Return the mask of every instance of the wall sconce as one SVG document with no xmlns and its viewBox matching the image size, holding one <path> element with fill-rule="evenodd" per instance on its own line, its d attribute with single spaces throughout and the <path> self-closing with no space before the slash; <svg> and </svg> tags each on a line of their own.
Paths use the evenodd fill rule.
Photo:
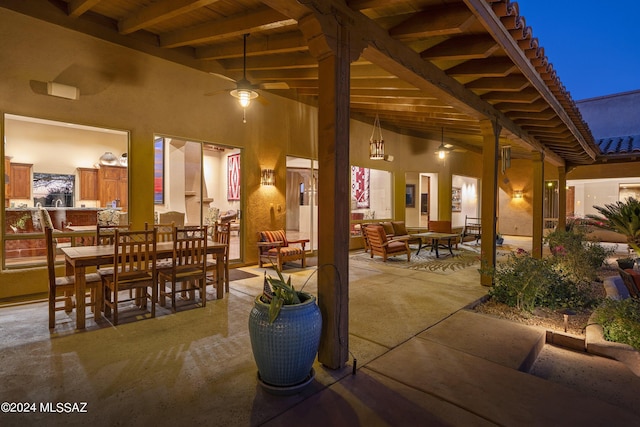
<svg viewBox="0 0 640 427">
<path fill-rule="evenodd" d="M 261 174 L 261 185 L 266 185 L 271 186 L 275 185 L 275 171 L 272 169 L 262 169 Z"/>
<path fill-rule="evenodd" d="M 524 193 L 523 195 L 523 190 L 514 190 L 513 195 L 513 199 L 523 199 Z"/>
</svg>

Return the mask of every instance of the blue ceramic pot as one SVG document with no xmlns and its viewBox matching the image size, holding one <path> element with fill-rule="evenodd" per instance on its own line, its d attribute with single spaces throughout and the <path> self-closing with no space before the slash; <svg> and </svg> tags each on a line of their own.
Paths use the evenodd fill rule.
<svg viewBox="0 0 640 427">
<path fill-rule="evenodd" d="M 300 304 L 283 306 L 278 317 L 273 323 L 269 325 L 269 305 L 262 302 L 259 296 L 255 299 L 254 306 L 249 317 L 249 329 L 252 348 L 261 381 L 271 386 L 280 387 L 291 387 L 305 382 L 309 376 L 318 351 L 322 324 L 322 317 L 314 296 L 304 292 L 298 292 L 303 302 Z"/>
</svg>

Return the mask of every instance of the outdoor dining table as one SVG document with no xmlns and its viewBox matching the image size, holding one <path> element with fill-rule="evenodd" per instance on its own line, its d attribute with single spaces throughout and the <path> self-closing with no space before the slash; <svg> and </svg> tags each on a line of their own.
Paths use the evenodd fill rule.
<svg viewBox="0 0 640 427">
<path fill-rule="evenodd" d="M 415 255 L 418 255 L 423 246 L 423 239 L 430 239 L 432 243 L 431 244 L 432 249 L 435 249 L 436 258 L 439 258 L 439 254 L 438 249 L 440 245 L 440 240 L 447 240 L 447 247 L 451 255 L 453 256 L 452 247 L 452 242 L 455 238 L 459 237 L 459 234 L 453 233 L 429 232 L 425 232 L 423 233 L 419 233 L 411 234 L 412 237 L 419 237 L 421 238 L 418 250 Z"/>
<path fill-rule="evenodd" d="M 106 265 L 114 263 L 114 245 L 101 245 L 99 246 L 79 246 L 63 247 L 59 249 L 65 254 L 66 274 L 75 276 L 75 295 L 84 295 L 86 291 L 86 283 L 85 276 L 87 267 L 94 266 Z M 209 240 L 207 244 L 207 253 L 215 256 L 216 260 L 216 299 L 222 299 L 224 295 L 224 273 L 225 269 L 224 262 L 226 245 Z M 76 329 L 85 329 L 85 298 L 76 298 Z M 162 259 L 171 258 L 173 255 L 173 242 L 158 242 L 156 250 L 156 259 Z M 95 318 L 98 319 L 101 315 L 98 309 L 94 311 Z"/>
</svg>

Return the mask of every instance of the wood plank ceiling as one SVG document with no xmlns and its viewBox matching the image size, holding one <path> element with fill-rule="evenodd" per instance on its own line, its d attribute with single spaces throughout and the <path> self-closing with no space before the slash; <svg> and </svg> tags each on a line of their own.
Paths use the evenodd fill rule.
<svg viewBox="0 0 640 427">
<path fill-rule="evenodd" d="M 318 66 L 297 23 L 301 15 L 328 8 L 350 18 L 352 35 L 372 41 L 361 57 L 352 64 L 350 101 L 352 118 L 373 124 L 376 113 L 386 129 L 439 141 L 444 129 L 445 141 L 457 148 L 481 152 L 480 123 L 482 119 L 498 120 L 504 129 L 501 145 L 512 145 L 512 157 L 529 157 L 531 150 L 544 150 L 548 160 L 557 165 L 592 164 L 599 153 L 589 129 L 518 8 L 507 0 L 347 0 L 346 4 L 337 0 L 69 0 L 5 0 L 0 6 L 59 24 L 237 81 L 243 77 L 243 35 L 247 33 L 247 79 L 263 90 L 311 104 L 316 104 L 318 91 Z"/>
</svg>

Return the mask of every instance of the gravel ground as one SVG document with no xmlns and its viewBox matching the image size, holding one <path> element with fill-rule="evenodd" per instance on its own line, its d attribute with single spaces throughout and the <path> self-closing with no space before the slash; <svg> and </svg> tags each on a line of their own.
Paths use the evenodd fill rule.
<svg viewBox="0 0 640 427">
<path fill-rule="evenodd" d="M 475 311 L 508 320 L 534 326 L 542 327 L 557 332 L 565 332 L 564 316 L 561 310 L 552 310 L 544 308 L 535 309 L 533 313 L 523 312 L 515 308 L 490 300 L 475 307 Z M 570 315 L 567 322 L 567 333 L 581 337 L 585 337 L 585 328 L 593 311 L 585 311 L 574 315 Z"/>
</svg>

